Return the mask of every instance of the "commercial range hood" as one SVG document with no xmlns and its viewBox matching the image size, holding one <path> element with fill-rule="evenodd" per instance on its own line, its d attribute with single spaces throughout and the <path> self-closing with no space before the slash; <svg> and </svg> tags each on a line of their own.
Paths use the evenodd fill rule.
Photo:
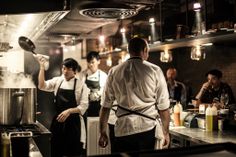
<svg viewBox="0 0 236 157">
<path fill-rule="evenodd" d="M 18 53 L 23 51 L 18 44 L 18 38 L 21 36 L 25 36 L 29 38 L 34 41 L 38 39 L 45 31 L 60 21 L 70 10 L 70 4 L 68 0 L 57 0 L 56 2 L 52 1 L 47 1 L 43 0 L 39 2 L 37 1 L 26 0 L 22 0 L 20 3 L 14 2 L 10 0 L 1 0 L 0 3 L 1 8 L 0 11 L 0 67 L 8 67 L 5 69 L 12 69 L 9 71 L 23 71 L 24 67 L 24 53 Z"/>
</svg>

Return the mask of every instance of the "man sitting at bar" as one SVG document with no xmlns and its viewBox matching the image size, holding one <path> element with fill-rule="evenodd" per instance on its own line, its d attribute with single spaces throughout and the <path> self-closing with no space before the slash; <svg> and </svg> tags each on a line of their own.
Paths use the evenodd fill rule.
<svg viewBox="0 0 236 157">
<path fill-rule="evenodd" d="M 182 82 L 176 81 L 177 74 L 177 70 L 174 68 L 169 68 L 166 73 L 166 79 L 169 93 L 170 99 L 171 104 L 174 105 L 177 101 L 181 103 L 183 106 L 185 110 L 186 107 L 186 103 L 187 105 L 186 101 L 187 97 L 186 88 L 184 84 Z"/>
<path fill-rule="evenodd" d="M 199 92 L 196 97 L 197 100 L 197 104 L 204 103 L 216 103 L 218 109 L 223 108 L 230 108 L 231 110 L 235 110 L 235 99 L 231 88 L 228 84 L 221 81 L 222 77 L 222 73 L 220 70 L 214 69 L 207 72 L 206 75 L 208 81 L 203 84 Z"/>
</svg>

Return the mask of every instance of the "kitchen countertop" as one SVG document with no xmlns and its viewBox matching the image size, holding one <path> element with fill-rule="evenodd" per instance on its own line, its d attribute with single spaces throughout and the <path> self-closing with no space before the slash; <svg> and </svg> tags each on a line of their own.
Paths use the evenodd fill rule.
<svg viewBox="0 0 236 157">
<path fill-rule="evenodd" d="M 179 126 L 181 127 L 170 127 L 170 134 L 184 138 L 184 139 L 199 143 L 210 143 L 208 144 L 222 143 L 229 142 L 236 143 L 236 132 L 231 130 L 217 131 L 211 131 L 213 132 L 206 131 L 202 129 L 196 128 L 187 128 L 183 126 Z"/>
</svg>

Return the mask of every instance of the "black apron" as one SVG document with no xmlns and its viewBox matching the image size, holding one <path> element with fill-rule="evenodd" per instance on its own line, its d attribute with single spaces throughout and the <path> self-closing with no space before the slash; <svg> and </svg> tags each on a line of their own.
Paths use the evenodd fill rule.
<svg viewBox="0 0 236 157">
<path fill-rule="evenodd" d="M 100 102 L 100 100 L 96 101 L 90 100 L 89 98 L 89 105 L 87 111 L 86 116 L 91 117 L 97 117 L 99 116 L 99 112 L 101 107 Z M 100 90 L 100 73 L 98 70 L 98 81 L 94 81 L 90 80 L 87 79 L 88 77 L 88 75 L 86 76 L 86 81 L 85 82 L 87 86 L 91 91 L 90 92 L 95 89 Z"/>
<path fill-rule="evenodd" d="M 67 118 L 65 122 L 58 122 L 56 119 L 59 114 L 63 111 L 67 109 L 77 107 L 76 99 L 75 94 L 76 82 L 76 78 L 74 84 L 74 90 L 62 89 L 60 87 L 63 81 L 61 83 L 58 88 L 58 90 L 55 99 L 55 103 L 57 114 L 54 116 L 51 127 L 52 137 L 51 142 L 52 152 L 52 156 L 55 157 L 62 157 L 63 155 L 70 156 L 76 156 L 81 154 L 83 149 L 83 145 L 80 141 L 81 130 L 80 117 L 78 113 L 74 114 L 72 114 Z"/>
</svg>

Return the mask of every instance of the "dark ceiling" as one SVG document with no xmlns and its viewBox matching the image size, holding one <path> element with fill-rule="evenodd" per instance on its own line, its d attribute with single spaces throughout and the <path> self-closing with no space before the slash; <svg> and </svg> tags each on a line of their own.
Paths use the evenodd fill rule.
<svg viewBox="0 0 236 157">
<path fill-rule="evenodd" d="M 75 40 L 88 39 L 96 39 L 101 32 L 106 36 L 111 36 L 116 34 L 119 30 L 120 25 L 127 25 L 131 23 L 141 26 L 146 27 L 148 24 L 148 19 L 153 12 L 158 19 L 160 14 L 160 2 L 161 4 L 161 10 L 163 15 L 173 14 L 180 11 L 180 0 L 71 0 L 71 11 L 62 19 L 56 24 L 46 31 L 37 41 L 37 42 L 41 44 L 45 44 L 51 43 L 55 44 L 70 43 L 71 39 Z M 89 17 L 81 15 L 81 11 L 86 10 L 87 12 L 89 8 L 90 10 L 89 14 L 94 17 Z M 137 15 L 132 15 L 132 9 L 135 9 L 137 11 Z M 121 15 L 132 16 L 128 18 L 122 19 Z M 104 8 L 113 8 L 110 10 L 104 12 Z M 121 9 L 126 9 L 124 13 L 119 13 Z"/>
<path fill-rule="evenodd" d="M 160 28 L 160 18 L 163 24 L 165 17 L 173 15 L 180 12 L 181 6 L 189 0 L 56 0 L 43 0 L 39 1 L 25 0 L 21 0 L 22 3 L 17 3 L 12 0 L 1 0 L 0 3 L 1 8 L 0 13 L 0 28 L 2 32 L 1 37 L 3 41 L 12 42 L 9 37 L 12 33 L 17 35 L 15 29 L 17 29 L 21 20 L 19 19 L 18 15 L 21 15 L 22 20 L 27 13 L 44 13 L 46 14 L 34 16 L 38 21 L 37 23 L 33 22 L 36 26 L 31 26 L 31 29 L 36 28 L 32 31 L 37 34 L 37 30 L 36 25 L 40 25 L 41 30 L 39 34 L 33 38 L 32 35 L 26 35 L 34 40 L 37 45 L 55 45 L 59 46 L 62 44 L 68 44 L 73 38 L 73 41 L 81 41 L 81 39 L 96 39 L 101 32 L 108 37 L 114 36 L 119 33 L 119 29 L 121 25 L 129 29 L 133 29 L 132 31 L 139 31 L 143 35 L 149 26 L 148 20 L 153 14 L 156 19 L 156 26 Z M 16 26 L 10 30 L 10 24 Z M 5 17 L 6 14 L 10 16 Z M 43 19 L 43 22 L 39 22 Z M 138 28 L 135 30 L 132 28 Z"/>
</svg>

